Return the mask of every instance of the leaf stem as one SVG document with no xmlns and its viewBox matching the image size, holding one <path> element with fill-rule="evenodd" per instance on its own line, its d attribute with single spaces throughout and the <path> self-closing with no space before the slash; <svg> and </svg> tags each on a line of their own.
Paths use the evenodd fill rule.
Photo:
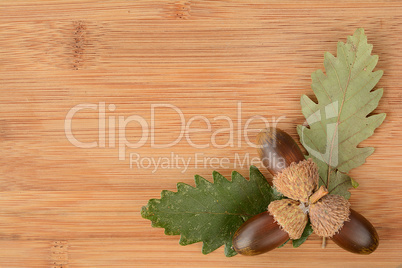
<svg viewBox="0 0 402 268">
<path fill-rule="evenodd" d="M 323 249 L 326 248 L 326 237 L 322 237 L 322 245 L 321 246 Z"/>
</svg>

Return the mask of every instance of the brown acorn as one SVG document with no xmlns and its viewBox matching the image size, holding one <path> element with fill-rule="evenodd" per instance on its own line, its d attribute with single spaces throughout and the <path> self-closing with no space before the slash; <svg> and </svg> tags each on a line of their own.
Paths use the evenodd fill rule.
<svg viewBox="0 0 402 268">
<path fill-rule="evenodd" d="M 331 239 L 339 246 L 344 249 L 350 252 L 360 254 L 370 254 L 375 251 L 379 244 L 379 237 L 374 227 L 367 219 L 357 212 L 351 209 L 350 210 L 349 221 L 344 222 L 343 226 L 338 233 L 334 234 Z"/>
<path fill-rule="evenodd" d="M 239 254 L 252 256 L 264 253 L 274 249 L 286 242 L 289 238 L 288 233 L 281 229 L 279 225 L 275 221 L 272 215 L 270 215 L 268 211 L 266 211 L 251 218 L 244 223 L 234 234 L 232 243 L 235 250 Z"/>
<path fill-rule="evenodd" d="M 292 137 L 288 134 L 282 130 L 278 128 L 271 127 L 262 130 L 257 136 L 257 150 L 261 160 L 263 164 L 268 170 L 274 176 L 281 171 L 292 164 L 293 162 L 297 163 L 305 159 L 303 154 L 299 147 Z"/>
</svg>

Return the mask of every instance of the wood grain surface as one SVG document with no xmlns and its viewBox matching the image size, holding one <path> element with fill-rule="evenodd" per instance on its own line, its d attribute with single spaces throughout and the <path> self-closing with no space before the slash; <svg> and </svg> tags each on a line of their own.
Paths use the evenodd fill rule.
<svg viewBox="0 0 402 268">
<path fill-rule="evenodd" d="M 402 261 L 402 182 L 401 178 L 402 154 L 402 3 L 398 1 L 73 1 L 0 1 L 0 175 L 0 267 L 297 267 L 401 267 Z M 326 249 L 321 249 L 320 237 L 313 235 L 297 250 L 288 245 L 262 256 L 225 258 L 222 247 L 208 255 L 201 255 L 201 242 L 183 247 L 178 244 L 179 236 L 165 236 L 163 229 L 151 227 L 150 222 L 141 217 L 140 211 L 150 198 L 159 198 L 162 189 L 175 190 L 178 180 L 194 186 L 193 174 L 199 174 L 211 181 L 213 168 L 229 178 L 233 168 L 248 177 L 248 165 L 241 165 L 238 158 L 257 158 L 256 150 L 247 143 L 247 136 L 253 142 L 255 131 L 244 137 L 246 121 L 258 114 L 297 137 L 295 125 L 304 123 L 299 102 L 301 94 L 312 96 L 310 74 L 317 69 L 323 69 L 323 52 L 336 53 L 336 42 L 345 40 L 357 27 L 363 27 L 380 60 L 377 67 L 385 72 L 377 87 L 384 88 L 384 95 L 375 113 L 387 112 L 385 123 L 362 146 L 372 146 L 377 149 L 364 165 L 351 171 L 352 177 L 360 183 L 360 187 L 352 191 L 352 207 L 367 217 L 377 229 L 381 240 L 378 250 L 370 256 L 359 256 L 344 251 L 329 241 Z M 193 128 L 208 128 L 202 117 L 211 122 L 211 131 L 191 133 L 169 148 L 154 148 L 174 141 L 179 137 L 183 120 Z M 155 170 L 150 160 L 173 155 L 189 160 L 189 165 L 171 165 Z M 71 122 L 71 129 L 75 139 L 86 144 L 88 148 L 77 147 L 66 133 L 66 118 L 75 105 L 88 105 L 76 113 Z M 222 146 L 212 146 L 212 133 L 229 126 L 229 122 L 216 116 L 225 116 L 233 120 L 233 146 L 225 146 L 230 140 L 229 130 L 215 135 L 213 141 Z M 228 160 L 225 166 L 205 164 L 195 161 L 195 155 Z M 263 128 L 264 122 L 256 117 L 248 126 L 253 129 Z M 154 145 L 151 139 L 152 106 L 154 110 Z M 124 145 L 123 134 L 130 143 L 143 146 L 131 148 Z M 137 165 L 132 159 L 137 153 L 140 158 Z M 143 121 L 125 121 L 129 117 Z M 183 114 L 181 119 L 173 105 Z"/>
</svg>

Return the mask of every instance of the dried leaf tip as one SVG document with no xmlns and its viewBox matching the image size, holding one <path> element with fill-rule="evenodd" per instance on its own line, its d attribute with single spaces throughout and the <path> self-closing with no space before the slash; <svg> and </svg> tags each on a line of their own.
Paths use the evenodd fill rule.
<svg viewBox="0 0 402 268">
<path fill-rule="evenodd" d="M 310 196 L 309 200 L 310 204 L 314 204 L 315 203 L 320 199 L 329 193 L 327 189 L 322 185 L 314 194 Z"/>
</svg>

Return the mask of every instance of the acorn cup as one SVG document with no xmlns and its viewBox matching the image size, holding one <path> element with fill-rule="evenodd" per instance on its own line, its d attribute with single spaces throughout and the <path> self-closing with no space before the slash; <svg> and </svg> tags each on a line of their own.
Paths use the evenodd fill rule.
<svg viewBox="0 0 402 268">
<path fill-rule="evenodd" d="M 360 254 L 370 254 L 378 247 L 379 241 L 378 235 L 372 224 L 360 214 L 350 208 L 349 202 L 343 197 L 336 195 L 328 195 L 328 191 L 322 185 L 318 190 L 318 169 L 315 163 L 310 159 L 306 160 L 297 143 L 285 132 L 277 128 L 267 128 L 260 132 L 257 138 L 258 152 L 263 164 L 274 177 L 273 184 L 276 189 L 289 199 L 276 200 L 270 203 L 267 211 L 259 214 L 246 221 L 235 233 L 233 239 L 233 246 L 236 252 L 245 255 L 255 255 L 267 252 L 281 245 L 289 239 L 299 239 L 308 220 L 307 212 L 314 232 L 323 237 L 329 237 L 340 247 L 350 252 Z"/>
</svg>

